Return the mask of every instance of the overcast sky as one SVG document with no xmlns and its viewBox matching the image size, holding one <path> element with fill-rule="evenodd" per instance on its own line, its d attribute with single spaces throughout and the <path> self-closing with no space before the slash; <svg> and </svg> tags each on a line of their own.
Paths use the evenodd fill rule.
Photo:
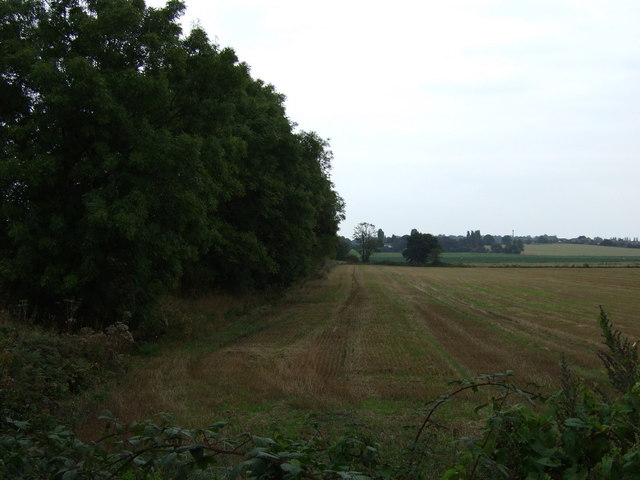
<svg viewBox="0 0 640 480">
<path fill-rule="evenodd" d="M 287 97 L 287 114 L 302 130 L 310 130 L 329 140 L 334 156 L 332 179 L 346 203 L 346 219 L 341 226 L 341 234 L 350 237 L 356 224 L 365 220 L 389 234 L 407 234 L 412 228 L 435 234 L 465 234 L 468 229 L 495 234 L 579 236 L 640 237 L 640 0 L 430 0 L 414 1 L 186 0 L 185 30 L 198 23 L 220 47 L 233 47 L 241 61 L 250 65 L 253 77 L 262 79 Z M 163 6 L 163 0 L 150 0 L 148 6 Z"/>
</svg>

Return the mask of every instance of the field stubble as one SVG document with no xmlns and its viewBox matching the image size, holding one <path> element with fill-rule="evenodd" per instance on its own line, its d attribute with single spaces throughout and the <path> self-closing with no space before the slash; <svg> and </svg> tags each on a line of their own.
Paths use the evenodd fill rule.
<svg viewBox="0 0 640 480">
<path fill-rule="evenodd" d="M 534 382 L 550 388 L 557 387 L 560 355 L 565 355 L 569 364 L 588 379 L 604 378 L 595 351 L 602 344 L 596 324 L 598 305 L 604 305 L 616 327 L 634 339 L 640 336 L 636 313 L 640 305 L 640 269 L 560 269 L 416 268 L 342 264 L 330 272 L 326 278 L 307 283 L 273 305 L 241 309 L 241 313 L 229 316 L 220 305 L 215 316 L 206 306 L 185 302 L 175 307 L 180 319 L 174 335 L 163 342 L 157 356 L 137 359 L 128 375 L 117 385 L 105 406 L 125 421 L 146 418 L 160 411 L 172 413 L 182 424 L 201 426 L 222 419 L 229 419 L 243 429 L 296 428 L 320 418 L 342 429 L 365 423 L 378 433 L 384 430 L 389 442 L 401 434 L 402 425 L 418 425 L 417 408 L 448 390 L 448 380 L 514 369 L 517 383 Z M 457 419 L 463 410 L 453 410 L 449 413 L 460 429 L 473 422 Z M 471 398 L 465 408 L 483 400 Z M 87 424 L 86 432 L 96 427 Z"/>
</svg>

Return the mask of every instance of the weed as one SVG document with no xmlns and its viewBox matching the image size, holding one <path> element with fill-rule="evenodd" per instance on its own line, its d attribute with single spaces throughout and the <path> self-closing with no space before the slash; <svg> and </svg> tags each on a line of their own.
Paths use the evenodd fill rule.
<svg viewBox="0 0 640 480">
<path fill-rule="evenodd" d="M 638 381 L 640 372 L 637 343 L 633 343 L 619 331 L 614 330 L 608 317 L 601 305 L 598 321 L 601 330 L 608 350 L 606 351 L 598 351 L 598 355 L 605 367 L 611 384 L 621 393 L 626 393 L 631 391 Z"/>
<path fill-rule="evenodd" d="M 449 468 L 442 478 L 449 480 L 459 479 L 510 478 L 545 479 L 555 478 L 572 479 L 636 479 L 640 468 L 640 392 L 637 373 L 632 367 L 637 364 L 637 353 L 634 346 L 619 332 L 613 329 L 605 312 L 601 309 L 598 321 L 609 351 L 597 353 L 611 372 L 609 379 L 622 394 L 610 401 L 587 387 L 569 370 L 564 359 L 561 363 L 562 388 L 556 394 L 545 399 L 540 407 L 530 398 L 532 406 L 508 402 L 510 393 L 519 391 L 503 381 L 486 380 L 469 382 L 450 394 L 437 400 L 430 410 L 416 438 L 419 439 L 424 427 L 429 424 L 432 415 L 439 406 L 464 390 L 495 386 L 498 393 L 492 400 L 490 416 L 480 437 L 463 440 L 466 448 L 459 461 Z M 634 386 L 625 389 L 633 379 Z"/>
</svg>

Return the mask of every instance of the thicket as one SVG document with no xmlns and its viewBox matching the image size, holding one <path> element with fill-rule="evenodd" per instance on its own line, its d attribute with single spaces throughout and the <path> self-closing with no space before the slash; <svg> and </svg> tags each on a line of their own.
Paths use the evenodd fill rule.
<svg viewBox="0 0 640 480">
<path fill-rule="evenodd" d="M 284 97 L 271 86 L 251 77 L 249 66 L 239 61 L 232 49 L 215 46 L 199 27 L 184 36 L 177 21 L 185 7 L 182 1 L 170 0 L 163 9 L 148 8 L 143 0 L 5 0 L 0 3 L 0 301 L 28 306 L 30 317 L 66 321 L 65 305 L 70 301 L 77 303 L 77 325 L 103 326 L 122 318 L 135 327 L 152 320 L 154 304 L 170 290 L 192 291 L 212 287 L 240 290 L 292 284 L 335 250 L 337 226 L 343 215 L 343 203 L 330 182 L 331 154 L 327 142 L 313 132 L 296 132 L 284 109 Z"/>
<path fill-rule="evenodd" d="M 268 438 L 248 435 L 232 438 L 225 435 L 225 426 L 222 422 L 203 429 L 187 429 L 176 426 L 168 417 L 123 425 L 106 412 L 101 416 L 106 425 L 103 438 L 93 443 L 82 442 L 54 416 L 41 413 L 86 385 L 83 372 L 87 372 L 86 353 L 63 345 L 66 340 L 46 338 L 30 333 L 20 341 L 19 332 L 4 326 L 0 357 L 2 376 L 0 428 L 0 478 L 109 479 L 347 479 L 367 480 L 433 478 L 458 479 L 636 479 L 640 470 L 640 376 L 637 347 L 613 327 L 605 312 L 601 310 L 599 321 L 606 349 L 599 351 L 611 384 L 608 394 L 596 386 L 590 387 L 573 373 L 563 360 L 561 364 L 561 389 L 553 395 L 544 396 L 531 387 L 521 388 L 512 382 L 512 371 L 454 382 L 454 391 L 429 403 L 422 410 L 425 416 L 403 458 L 391 458 L 371 439 L 346 437 L 334 442 L 315 440 L 294 440 L 282 437 Z M 452 443 L 445 442 L 444 427 L 437 422 L 439 410 L 463 392 L 476 391 L 492 390 L 489 402 L 478 406 L 475 413 L 487 410 L 485 427 L 474 438 L 460 438 Z"/>
</svg>

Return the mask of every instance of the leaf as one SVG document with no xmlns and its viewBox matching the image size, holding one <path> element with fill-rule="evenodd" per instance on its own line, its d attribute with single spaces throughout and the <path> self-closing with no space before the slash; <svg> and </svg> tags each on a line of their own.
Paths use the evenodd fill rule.
<svg viewBox="0 0 640 480">
<path fill-rule="evenodd" d="M 589 428 L 589 425 L 587 424 L 582 420 L 578 418 L 567 418 L 564 423 L 566 427 L 581 428 Z"/>
<path fill-rule="evenodd" d="M 295 476 L 299 475 L 302 471 L 302 469 L 295 465 L 291 463 L 282 463 L 280 466 L 281 469 L 286 472 L 290 474 Z"/>
<path fill-rule="evenodd" d="M 277 442 L 270 438 L 264 437 L 253 436 L 252 439 L 254 444 L 258 447 L 264 447 L 262 448 L 270 447 L 278 444 L 277 443 Z"/>
<path fill-rule="evenodd" d="M 128 439 L 128 443 L 133 446 L 136 447 L 140 446 L 142 444 L 142 440 L 139 436 L 135 436 Z"/>
<path fill-rule="evenodd" d="M 282 460 L 277 456 L 265 451 L 261 450 L 254 450 L 252 453 L 254 457 L 271 461 L 277 461 L 275 462 Z"/>
<path fill-rule="evenodd" d="M 535 462 L 541 465 L 549 467 L 556 467 L 561 465 L 561 463 L 558 459 L 554 459 L 547 457 L 541 457 L 543 458 L 536 459 Z"/>
<path fill-rule="evenodd" d="M 77 469 L 73 469 L 65 472 L 62 477 L 62 480 L 73 480 L 77 477 L 77 473 L 78 473 Z"/>
<path fill-rule="evenodd" d="M 11 419 L 7 419 L 7 423 L 8 423 L 16 427 L 17 429 L 22 430 L 28 429 L 30 425 L 29 422 L 24 421 L 20 421 Z"/>
<path fill-rule="evenodd" d="M 163 468 L 167 468 L 173 466 L 176 462 L 178 458 L 178 454 L 174 452 L 172 452 L 167 455 L 163 457 L 161 461 L 161 465 Z"/>
<path fill-rule="evenodd" d="M 103 420 L 109 420 L 113 419 L 113 415 L 111 411 L 108 410 L 104 410 L 99 414 L 98 419 Z"/>
</svg>

